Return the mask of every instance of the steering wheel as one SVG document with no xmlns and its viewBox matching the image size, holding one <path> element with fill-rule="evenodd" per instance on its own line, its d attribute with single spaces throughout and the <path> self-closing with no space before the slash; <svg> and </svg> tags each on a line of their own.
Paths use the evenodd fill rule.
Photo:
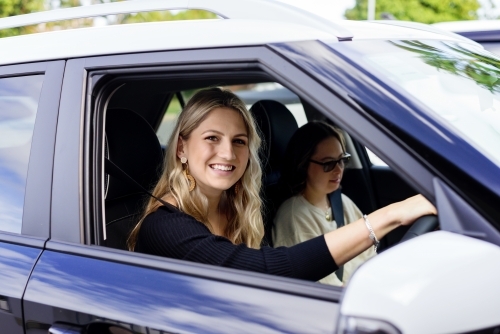
<svg viewBox="0 0 500 334">
<path fill-rule="evenodd" d="M 438 227 L 439 223 L 438 217 L 435 215 L 427 215 L 419 218 L 415 221 L 399 242 L 400 243 L 409 240 L 413 238 L 432 231 Z"/>
</svg>

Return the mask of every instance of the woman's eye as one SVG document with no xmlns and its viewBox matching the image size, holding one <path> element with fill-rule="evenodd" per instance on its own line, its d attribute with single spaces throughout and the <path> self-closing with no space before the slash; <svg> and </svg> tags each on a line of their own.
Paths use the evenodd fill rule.
<svg viewBox="0 0 500 334">
<path fill-rule="evenodd" d="M 210 137 L 206 137 L 205 139 L 211 141 L 216 141 L 219 139 L 215 136 L 208 136 Z"/>
<path fill-rule="evenodd" d="M 242 145 L 246 145 L 246 141 L 241 139 L 236 139 L 235 138 L 234 143 Z"/>
</svg>

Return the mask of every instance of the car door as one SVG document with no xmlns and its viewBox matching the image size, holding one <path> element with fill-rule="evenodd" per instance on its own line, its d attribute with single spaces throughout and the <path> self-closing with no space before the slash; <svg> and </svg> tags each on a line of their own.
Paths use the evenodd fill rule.
<svg viewBox="0 0 500 334">
<path fill-rule="evenodd" d="M 53 154 L 55 138 L 55 130 L 64 65 L 63 61 L 0 66 L 0 283 L 0 328 L 3 333 L 24 333 L 23 323 L 22 300 L 26 285 L 32 270 L 43 249 L 44 243 L 49 238 L 50 198 Z"/>
<path fill-rule="evenodd" d="M 340 333 L 364 332 L 365 328 L 384 333 L 474 333 L 493 332 L 498 329 L 499 289 L 500 237 L 498 219 L 498 184 L 500 171 L 498 165 L 498 151 L 491 141 L 478 149 L 460 131 L 451 131 L 429 115 L 438 114 L 437 107 L 423 112 L 425 105 L 411 98 L 409 92 L 417 91 L 421 97 L 424 84 L 416 85 L 413 91 L 406 86 L 399 86 L 372 67 L 374 63 L 410 77 L 420 79 L 424 76 L 397 63 L 393 53 L 389 63 L 382 56 L 375 60 L 374 51 L 386 52 L 388 48 L 400 45 L 437 46 L 424 56 L 412 58 L 425 64 L 424 69 L 442 75 L 444 71 L 437 59 L 447 63 L 454 55 L 442 50 L 450 46 L 447 42 L 422 41 L 416 42 L 371 41 L 331 45 L 331 54 L 322 46 L 307 42 L 274 47 L 282 54 L 304 69 L 310 69 L 314 76 L 328 87 L 342 86 L 347 93 L 340 97 L 355 102 L 363 111 L 359 114 L 336 111 L 345 117 L 336 122 L 390 164 L 391 168 L 416 189 L 436 204 L 441 229 L 406 242 L 377 256 L 359 268 L 348 285 L 342 299 L 340 326 Z M 466 105 L 461 115 L 469 123 L 482 116 L 472 105 Z M 470 80 L 473 87 L 475 78 L 457 70 L 451 80 L 442 79 L 449 84 L 455 80 Z M 477 128 L 489 134 L 495 129 L 486 122 Z M 456 56 L 460 61 L 483 65 L 480 60 Z M 463 89 L 445 85 L 446 89 L 458 95 L 465 94 Z M 450 99 L 437 94 L 431 97 L 450 103 Z M 463 273 L 474 267 L 474 279 Z M 434 52 L 438 55 L 432 61 L 425 57 Z M 455 48 L 468 55 L 467 47 Z M 498 118 L 492 118 L 491 123 L 498 124 Z M 326 103 L 324 96 L 317 104 Z M 457 103 L 451 109 L 451 113 L 457 109 Z M 498 133 L 493 133 L 492 137 L 498 139 Z M 439 71 L 426 66 L 437 66 Z M 493 60 L 494 65 L 498 66 L 498 60 Z"/>
<path fill-rule="evenodd" d="M 298 332 L 332 332 L 336 325 L 341 288 L 324 286 L 314 283 L 163 258 L 99 246 L 105 238 L 103 183 L 102 155 L 96 153 L 101 146 L 92 144 L 103 129 L 96 112 L 99 108 L 99 88 L 104 78 L 145 71 L 149 73 L 174 73 L 175 82 L 182 82 L 183 73 L 188 73 L 190 78 L 197 78 L 193 73 L 201 73 L 219 66 L 221 70 L 241 71 L 252 67 L 264 73 L 270 67 L 282 68 L 288 64 L 265 47 L 161 52 L 68 60 L 63 83 L 55 149 L 52 197 L 51 237 L 30 278 L 25 294 L 24 305 L 26 333 L 78 331 L 88 327 L 89 333 L 101 333 L 103 326 L 119 326 L 123 329 L 140 333 L 171 332 Z"/>
</svg>

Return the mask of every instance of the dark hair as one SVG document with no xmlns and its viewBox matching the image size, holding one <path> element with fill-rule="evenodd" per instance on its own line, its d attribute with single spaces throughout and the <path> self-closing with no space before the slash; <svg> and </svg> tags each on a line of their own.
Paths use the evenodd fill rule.
<svg viewBox="0 0 500 334">
<path fill-rule="evenodd" d="M 334 137 L 339 140 L 343 151 L 345 154 L 345 147 L 344 138 L 340 130 L 337 129 L 329 124 L 322 121 L 312 121 L 299 128 L 292 136 L 287 146 L 283 162 L 280 180 L 280 189 L 283 196 L 282 201 L 301 192 L 305 189 L 309 161 L 315 152 L 318 144 L 327 138 Z"/>
</svg>

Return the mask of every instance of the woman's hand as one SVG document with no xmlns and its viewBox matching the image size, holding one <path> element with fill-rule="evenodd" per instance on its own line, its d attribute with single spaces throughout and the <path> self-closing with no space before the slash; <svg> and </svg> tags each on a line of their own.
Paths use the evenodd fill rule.
<svg viewBox="0 0 500 334">
<path fill-rule="evenodd" d="M 408 225 L 412 224 L 415 220 L 422 216 L 427 215 L 437 215 L 437 210 L 432 203 L 429 202 L 426 198 L 419 194 L 409 198 L 403 201 L 392 204 L 389 206 L 391 210 L 391 214 L 394 214 L 394 219 L 399 222 L 399 225 Z"/>
<path fill-rule="evenodd" d="M 395 203 L 380 209 L 368 215 L 368 219 L 379 241 L 388 233 L 399 226 L 412 224 L 415 220 L 422 216 L 432 214 L 437 214 L 436 208 L 426 199 L 421 195 L 417 195 L 400 202 Z M 369 232 L 363 218 L 325 234 L 325 240 L 331 254 L 335 261 L 339 266 L 345 263 L 373 245 L 373 243 L 369 237 Z"/>
</svg>

